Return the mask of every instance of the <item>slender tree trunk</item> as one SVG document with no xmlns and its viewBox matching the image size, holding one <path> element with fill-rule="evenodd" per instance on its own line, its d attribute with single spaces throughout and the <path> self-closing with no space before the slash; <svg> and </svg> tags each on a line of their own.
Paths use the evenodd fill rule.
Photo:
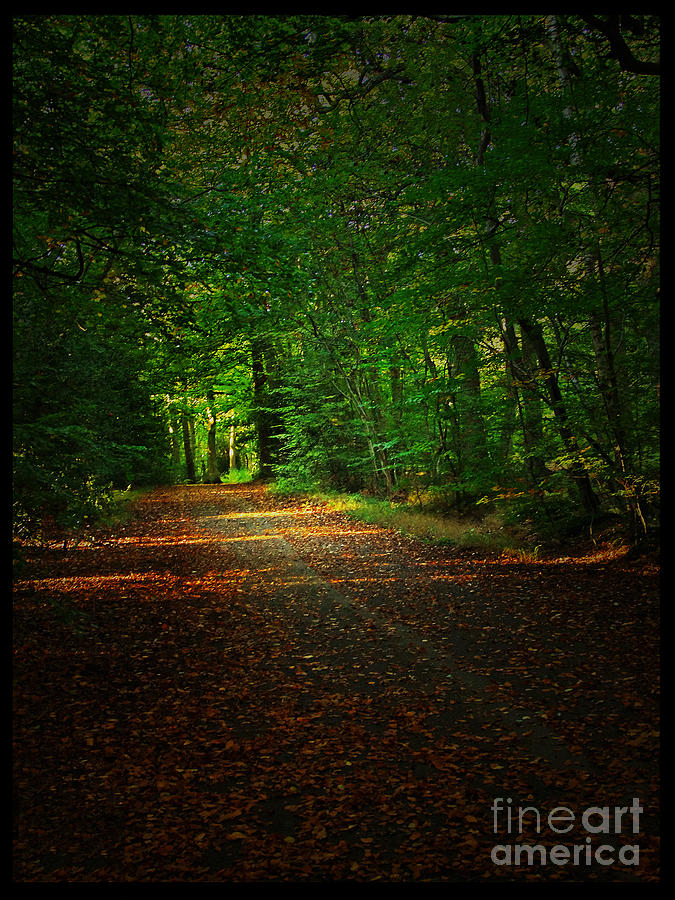
<svg viewBox="0 0 675 900">
<path fill-rule="evenodd" d="M 522 317 L 520 325 L 536 355 L 542 380 L 547 389 L 551 406 L 558 426 L 558 430 L 571 460 L 567 471 L 576 485 L 584 510 L 591 515 L 597 513 L 600 504 L 593 490 L 588 472 L 582 462 L 576 438 L 571 429 L 566 409 L 558 381 L 540 325 Z"/>
<path fill-rule="evenodd" d="M 428 401 L 423 401 L 426 435 L 430 443 L 437 443 L 434 449 L 433 468 L 434 478 L 440 478 L 444 461 L 448 457 L 449 451 L 448 435 L 449 429 L 447 418 L 443 420 L 441 412 L 444 401 L 437 396 L 435 402 L 434 409 L 430 411 Z M 424 331 L 419 335 L 425 363 L 425 369 L 423 381 L 424 386 L 428 383 L 428 375 L 434 382 L 438 377 L 438 367 L 428 351 L 428 335 Z M 429 425 L 430 416 L 432 420 L 432 428 Z"/>
<path fill-rule="evenodd" d="M 260 340 L 253 338 L 250 343 L 251 351 L 255 417 L 258 439 L 259 461 L 259 472 L 262 477 L 268 477 L 272 476 L 278 455 L 278 437 L 279 423 L 274 413 L 273 402 L 270 391 L 271 368 L 273 364 L 269 352 L 266 355 Z"/>
<path fill-rule="evenodd" d="M 518 372 L 522 367 L 522 361 L 520 356 L 514 326 L 504 315 L 499 323 L 506 362 L 506 396 L 508 407 L 520 409 L 518 386 Z M 516 426 L 516 416 L 507 412 L 505 414 L 505 420 L 502 425 L 500 437 L 500 460 L 503 466 L 507 465 L 511 454 L 513 436 Z"/>
<path fill-rule="evenodd" d="M 451 378 L 457 385 L 455 392 L 455 408 L 457 413 L 458 445 L 460 468 L 460 478 L 463 482 L 477 476 L 485 467 L 488 457 L 487 436 L 481 408 L 481 388 L 478 358 L 474 341 L 469 335 L 455 334 L 452 338 L 453 361 L 450 368 Z M 471 492 L 463 489 L 462 493 L 464 500 L 468 500 Z"/>
<path fill-rule="evenodd" d="M 592 313 L 590 319 L 591 333 L 595 355 L 599 386 L 605 409 L 614 446 L 614 455 L 617 468 L 624 475 L 632 469 L 626 434 L 626 418 L 624 406 L 621 400 L 615 363 L 612 320 L 605 290 L 601 257 L 597 257 L 597 271 L 602 294 L 602 316 L 596 312 Z M 596 260 L 592 268 L 596 269 Z"/>
<path fill-rule="evenodd" d="M 542 402 L 536 377 L 537 367 L 536 355 L 528 337 L 521 329 L 522 389 L 522 422 L 523 436 L 527 454 L 529 471 L 534 484 L 539 485 L 550 472 L 542 455 L 543 431 Z"/>
<path fill-rule="evenodd" d="M 215 410 L 215 392 L 211 389 L 207 391 L 207 422 L 208 426 L 207 441 L 207 466 L 205 478 L 205 483 L 210 484 L 222 483 L 218 469 L 217 460 L 216 435 L 216 430 L 217 424 Z"/>
<path fill-rule="evenodd" d="M 507 375 L 510 393 L 516 408 L 522 432 L 529 476 L 533 486 L 538 487 L 549 472 L 540 450 L 543 433 L 542 424 L 541 401 L 535 378 L 536 365 L 533 361 L 533 351 L 525 334 L 521 332 L 521 344 L 519 345 L 515 327 L 504 315 L 500 324 L 507 364 Z"/>
<path fill-rule="evenodd" d="M 386 494 L 389 495 L 394 492 L 396 479 L 387 448 L 381 446 L 383 438 L 388 432 L 383 412 L 384 406 L 378 371 L 374 363 L 365 366 L 364 379 L 364 390 L 367 400 L 367 404 L 361 404 L 369 424 L 370 433 L 369 440 L 372 441 L 373 451 L 377 462 L 376 467 L 376 478 L 379 474 L 384 478 Z M 352 264 L 354 275 L 362 302 L 360 312 L 363 321 L 367 324 L 371 324 L 372 318 L 369 307 L 369 300 L 359 274 L 359 269 L 356 251 L 352 251 Z M 394 384 L 392 380 L 392 389 Z"/>
<path fill-rule="evenodd" d="M 353 378 L 340 366 L 344 379 L 353 412 L 360 420 L 364 429 L 367 446 L 372 462 L 375 488 L 379 489 L 383 485 L 388 494 L 392 492 L 394 488 L 393 476 L 386 451 L 380 445 L 381 440 L 377 425 L 377 405 L 373 395 L 373 387 L 370 381 L 371 372 L 366 373 L 364 387 L 359 382 L 359 375 Z"/>
<path fill-rule="evenodd" d="M 238 468 L 237 463 L 236 436 L 236 430 L 234 422 L 234 412 L 232 411 L 231 416 L 233 417 L 229 427 L 229 439 L 228 454 L 229 468 L 230 472 Z"/>
<path fill-rule="evenodd" d="M 395 477 L 388 450 L 381 446 L 383 437 L 386 433 L 386 428 L 382 411 L 383 403 L 377 371 L 374 366 L 369 366 L 364 374 L 365 384 L 364 383 L 368 409 L 364 410 L 369 420 L 374 448 L 379 471 L 384 479 L 387 495 L 391 494 L 395 488 Z"/>
<path fill-rule="evenodd" d="M 602 290 L 603 316 L 593 312 L 590 319 L 591 333 L 594 348 L 599 386 L 609 426 L 610 436 L 612 440 L 614 461 L 617 474 L 616 481 L 622 493 L 629 522 L 635 540 L 646 531 L 644 504 L 637 481 L 634 477 L 634 464 L 627 436 L 627 411 L 621 397 L 613 347 L 612 319 L 604 287 L 602 260 L 598 257 L 598 276 Z"/>
<path fill-rule="evenodd" d="M 354 414 L 363 426 L 364 434 L 373 469 L 374 485 L 379 489 L 383 484 L 388 494 L 394 490 L 394 474 L 389 462 L 386 451 L 380 446 L 381 438 L 377 425 L 377 412 L 379 408 L 377 401 L 377 383 L 373 381 L 373 368 L 368 369 L 362 387 L 358 372 L 354 374 L 348 371 L 336 350 L 332 341 L 324 336 L 313 318 L 309 317 L 315 336 L 327 350 L 341 378 L 340 392 L 346 397 Z"/>
<path fill-rule="evenodd" d="M 196 483 L 197 480 L 195 470 L 194 447 L 191 425 L 195 424 L 191 420 L 191 416 L 186 412 L 184 412 L 182 418 L 183 446 L 184 450 L 187 478 L 190 483 Z"/>
<path fill-rule="evenodd" d="M 176 466 L 180 464 L 180 425 L 178 417 L 172 417 L 170 430 L 172 454 L 172 461 Z"/>
</svg>

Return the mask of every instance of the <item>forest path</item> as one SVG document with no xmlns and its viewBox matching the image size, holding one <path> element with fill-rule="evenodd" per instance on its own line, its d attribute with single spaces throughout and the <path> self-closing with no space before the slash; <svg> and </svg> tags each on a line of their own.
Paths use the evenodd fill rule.
<svg viewBox="0 0 675 900">
<path fill-rule="evenodd" d="M 176 486 L 152 491 L 139 502 L 129 522 L 73 550 L 35 553 L 16 585 L 15 654 L 16 881 L 311 881 L 654 880 L 658 864 L 658 569 L 616 555 L 539 560 L 533 564 L 428 545 L 302 499 L 277 499 L 262 485 Z M 640 865 L 496 865 L 490 855 L 495 844 L 588 845 L 578 818 L 588 806 L 630 806 L 636 797 L 643 807 L 639 834 L 593 835 L 594 844 L 640 843 Z M 539 829 L 532 812 L 522 836 L 503 812 L 495 828 L 491 806 L 498 797 L 504 807 L 532 806 L 541 812 Z M 554 833 L 545 822 L 550 809 L 564 805 L 577 816 L 571 833 Z"/>
<path fill-rule="evenodd" d="M 215 505 L 200 503 L 191 511 L 199 525 L 217 537 L 237 559 L 238 591 L 255 596 L 260 606 L 285 621 L 308 679 L 334 687 L 338 675 L 355 700 L 359 694 L 374 696 L 391 691 L 438 697 L 438 709 L 434 709 L 436 726 L 451 736 L 453 721 L 465 717 L 477 736 L 492 728 L 500 733 L 505 725 L 519 731 L 521 740 L 534 759 L 543 757 L 556 768 L 573 763 L 592 775 L 596 766 L 581 754 L 572 752 L 562 738 L 540 721 L 538 711 L 528 706 L 527 686 L 520 683 L 520 703 L 513 709 L 510 697 L 499 696 L 503 680 L 513 689 L 513 675 L 503 677 L 485 661 L 485 675 L 475 671 L 475 661 L 456 608 L 467 602 L 474 607 L 486 601 L 450 573 L 440 560 L 435 567 L 427 555 L 418 558 L 421 547 L 414 541 L 306 502 L 281 501 L 272 506 L 264 487 L 239 485 L 221 492 Z M 414 610 L 429 597 L 437 622 L 418 622 Z M 443 627 L 439 641 L 429 630 L 429 624 Z M 513 621 L 502 622 L 507 641 Z M 377 601 L 383 587 L 387 594 L 387 604 Z M 322 574 L 310 567 L 302 554 L 312 560 Z M 334 586 L 344 586 L 345 594 Z"/>
<path fill-rule="evenodd" d="M 605 637 L 630 596 L 631 584 L 623 584 L 623 602 L 611 567 L 602 557 L 527 565 L 434 547 L 305 500 L 274 499 L 262 486 L 239 486 L 219 492 L 215 504 L 197 504 L 192 511 L 200 525 L 218 536 L 238 560 L 240 589 L 283 624 L 292 647 L 287 663 L 301 676 L 295 703 L 302 712 L 320 711 L 322 724 L 346 705 L 366 726 L 375 747 L 385 742 L 395 708 L 415 726 L 404 740 L 397 728 L 398 766 L 407 767 L 414 778 L 442 778 L 459 770 L 466 793 L 519 797 L 545 811 L 565 802 L 578 805 L 583 784 L 597 797 L 598 784 L 607 783 L 607 747 L 613 747 L 612 764 L 616 766 L 619 746 L 626 741 L 626 691 L 615 690 L 636 678 L 625 655 L 603 654 L 599 625 Z M 620 806 L 651 792 L 650 775 L 643 771 L 645 739 L 640 736 L 628 767 L 632 782 L 605 789 L 606 801 Z M 579 597 L 588 591 L 580 611 Z"/>
</svg>

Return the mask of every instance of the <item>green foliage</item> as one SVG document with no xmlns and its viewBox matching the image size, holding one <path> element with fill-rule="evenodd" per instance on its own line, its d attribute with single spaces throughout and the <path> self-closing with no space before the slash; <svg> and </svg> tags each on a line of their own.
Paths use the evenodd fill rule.
<svg viewBox="0 0 675 900">
<path fill-rule="evenodd" d="M 251 472 L 245 469 L 230 469 L 227 475 L 223 479 L 224 483 L 234 484 L 247 483 L 252 480 L 252 476 Z"/>
<path fill-rule="evenodd" d="M 658 514 L 659 81 L 652 74 L 659 33 L 659 19 L 642 15 L 618 24 L 631 55 L 607 56 L 599 23 L 577 16 L 506 15 L 493 16 L 33 16 L 14 19 L 15 139 L 15 489 L 19 521 L 37 523 L 44 511 L 79 522 L 112 486 L 211 471 L 274 471 L 281 484 L 392 496 L 402 490 L 455 512 L 495 504 L 521 518 L 551 523 L 616 508 L 644 529 Z"/>
<path fill-rule="evenodd" d="M 14 492 L 17 529 L 24 534 L 39 531 L 47 521 L 62 527 L 77 527 L 99 514 L 108 502 L 110 489 L 132 481 L 155 480 L 165 471 L 166 443 L 163 418 L 148 380 L 148 354 L 158 313 L 153 309 L 162 273 L 145 246 L 146 224 L 166 200 L 156 173 L 162 117 L 147 93 L 139 90 L 134 104 L 129 101 L 129 51 L 121 44 L 132 35 L 124 18 L 51 16 L 14 19 L 15 135 L 14 243 L 16 288 L 14 298 Z"/>
</svg>

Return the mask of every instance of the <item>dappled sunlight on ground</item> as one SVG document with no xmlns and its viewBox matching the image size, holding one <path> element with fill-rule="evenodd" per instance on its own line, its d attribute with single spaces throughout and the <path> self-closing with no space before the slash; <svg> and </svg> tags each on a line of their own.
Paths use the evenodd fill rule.
<svg viewBox="0 0 675 900">
<path fill-rule="evenodd" d="M 205 519 L 224 520 L 236 520 L 244 518 L 269 519 L 274 519 L 283 516 L 313 515 L 313 509 L 288 508 L 278 512 L 266 510 L 260 511 L 241 511 L 229 513 L 222 513 L 212 514 L 204 517 Z"/>
<path fill-rule="evenodd" d="M 491 798 L 508 795 L 544 805 L 586 806 L 639 795 L 646 809 L 643 859 L 654 871 L 658 808 L 658 591 L 656 573 L 622 558 L 525 559 L 430 545 L 320 507 L 305 509 L 245 486 L 179 487 L 154 493 L 138 505 L 138 518 L 78 548 L 37 551 L 16 581 L 15 658 L 17 662 L 17 786 L 24 804 L 19 839 L 20 863 L 34 880 L 106 880 L 110 870 L 130 876 L 151 863 L 199 873 L 203 880 L 236 880 L 244 870 L 276 878 L 285 864 L 301 868 L 311 854 L 318 874 L 360 871 L 374 881 L 394 863 L 422 859 L 432 881 L 458 870 L 494 878 L 487 818 Z M 53 862 L 56 834 L 65 856 Z"/>
</svg>

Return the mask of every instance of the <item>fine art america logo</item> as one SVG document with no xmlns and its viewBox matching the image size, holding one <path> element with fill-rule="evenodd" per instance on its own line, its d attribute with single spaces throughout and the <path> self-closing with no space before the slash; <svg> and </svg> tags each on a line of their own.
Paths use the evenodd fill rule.
<svg viewBox="0 0 675 900">
<path fill-rule="evenodd" d="M 638 835 L 640 814 L 644 811 L 638 798 L 633 798 L 632 806 L 590 806 L 578 814 L 566 806 L 556 806 L 545 815 L 535 806 L 513 807 L 511 798 L 495 798 L 491 807 L 494 834 L 505 833 L 508 840 L 519 841 L 525 829 L 534 829 L 539 836 L 547 830 L 554 835 L 564 835 L 580 824 L 586 833 L 582 843 L 560 843 L 548 847 L 538 843 L 500 843 L 493 846 L 491 852 L 492 863 L 499 866 L 566 865 L 581 866 L 595 863 L 606 866 L 618 863 L 628 866 L 639 866 L 639 845 L 627 842 L 629 835 Z"/>
</svg>

